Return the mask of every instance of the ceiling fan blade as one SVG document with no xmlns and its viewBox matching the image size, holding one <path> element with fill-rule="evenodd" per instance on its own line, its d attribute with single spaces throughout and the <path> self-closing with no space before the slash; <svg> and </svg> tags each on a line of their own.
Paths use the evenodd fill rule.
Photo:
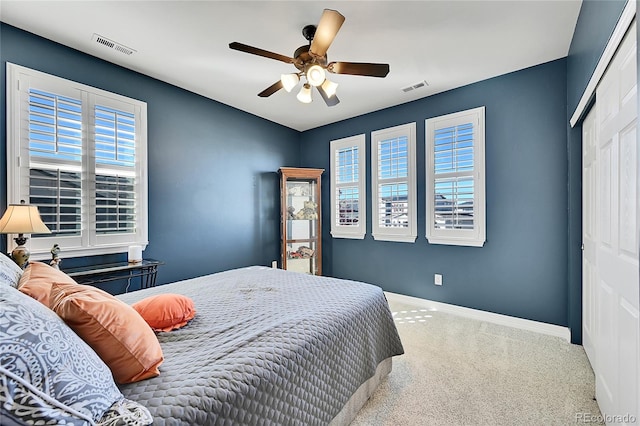
<svg viewBox="0 0 640 426">
<path fill-rule="evenodd" d="M 281 61 L 287 63 L 294 63 L 295 59 L 290 57 L 265 50 L 251 46 L 236 42 L 233 42 L 228 45 L 231 49 L 240 51 L 264 57 Z"/>
<path fill-rule="evenodd" d="M 319 86 L 315 87 L 317 88 L 321 96 L 325 102 L 327 106 L 331 107 L 336 105 L 340 102 L 337 96 L 338 95 L 334 95 L 330 97 L 329 97 L 326 92 L 322 87 L 323 86 Z"/>
<path fill-rule="evenodd" d="M 344 62 L 332 62 L 327 65 L 327 71 L 338 74 L 345 74 L 378 77 L 385 77 L 389 72 L 389 64 L 366 63 Z"/>
<path fill-rule="evenodd" d="M 309 51 L 313 56 L 324 57 L 329 47 L 333 41 L 344 21 L 345 17 L 335 10 L 325 9 L 317 26 Z"/>
<path fill-rule="evenodd" d="M 282 80 L 278 80 L 278 81 L 264 90 L 257 95 L 260 97 L 266 97 L 270 96 L 274 93 L 283 88 Z"/>
</svg>

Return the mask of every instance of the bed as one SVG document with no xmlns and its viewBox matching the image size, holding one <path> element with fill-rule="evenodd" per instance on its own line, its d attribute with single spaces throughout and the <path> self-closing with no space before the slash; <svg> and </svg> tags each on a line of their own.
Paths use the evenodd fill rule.
<svg viewBox="0 0 640 426">
<path fill-rule="evenodd" d="M 168 332 L 157 333 L 164 357 L 158 376 L 117 386 L 125 399 L 147 407 L 155 425 L 232 425 L 271 424 L 294 425 L 348 425 L 381 380 L 391 371 L 391 358 L 404 352 L 384 294 L 379 287 L 363 283 L 326 277 L 320 277 L 257 266 L 231 270 L 188 280 L 118 295 L 118 299 L 130 305 L 155 295 L 168 293 L 186 296 L 194 301 L 197 314 L 184 327 Z"/>
</svg>

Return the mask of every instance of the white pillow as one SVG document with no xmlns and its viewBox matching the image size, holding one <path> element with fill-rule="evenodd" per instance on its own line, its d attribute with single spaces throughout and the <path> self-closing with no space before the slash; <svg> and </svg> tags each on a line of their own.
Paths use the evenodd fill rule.
<svg viewBox="0 0 640 426">
<path fill-rule="evenodd" d="M 0 285 L 8 285 L 12 287 L 17 288 L 18 282 L 23 272 L 23 270 L 7 255 L 3 253 L 0 253 Z"/>
</svg>

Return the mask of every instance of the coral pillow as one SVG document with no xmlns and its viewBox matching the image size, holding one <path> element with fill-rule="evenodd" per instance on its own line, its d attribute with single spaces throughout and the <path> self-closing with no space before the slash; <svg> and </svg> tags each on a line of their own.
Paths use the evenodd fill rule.
<svg viewBox="0 0 640 426">
<path fill-rule="evenodd" d="M 189 297 L 177 294 L 167 293 L 148 297 L 133 304 L 132 307 L 140 314 L 153 330 L 158 331 L 170 331 L 184 326 L 195 316 L 196 312 L 193 301 Z"/>
<path fill-rule="evenodd" d="M 106 292 L 88 285 L 54 283 L 51 290 L 50 301 L 52 308 L 100 357 L 110 368 L 116 382 L 123 384 L 139 381 L 159 375 L 158 367 L 164 360 L 162 350 L 155 334 L 140 315 L 130 306 Z"/>
<path fill-rule="evenodd" d="M 18 283 L 18 290 L 40 302 L 48 308 L 50 308 L 50 294 L 53 283 L 73 284 L 77 284 L 73 279 L 63 272 L 44 263 L 40 262 L 34 262 L 28 264 Z"/>
</svg>

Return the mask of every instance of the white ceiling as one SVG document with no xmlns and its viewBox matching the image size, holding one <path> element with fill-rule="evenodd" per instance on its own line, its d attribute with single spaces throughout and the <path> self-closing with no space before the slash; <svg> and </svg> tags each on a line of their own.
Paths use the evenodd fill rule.
<svg viewBox="0 0 640 426">
<path fill-rule="evenodd" d="M 1 0 L 0 20 L 27 31 L 294 129 L 302 131 L 438 93 L 478 81 L 563 57 L 567 55 L 581 4 L 581 0 L 440 1 L 59 1 Z M 291 57 L 297 47 L 307 44 L 300 31 L 307 24 L 317 24 L 324 8 L 336 9 L 347 18 L 328 51 L 328 61 L 390 63 L 390 74 L 384 78 L 329 74 L 330 79 L 339 84 L 337 95 L 341 101 L 336 107 L 327 107 L 316 91 L 312 104 L 302 104 L 296 100 L 296 89 L 290 93 L 281 90 L 266 99 L 256 95 L 278 80 L 281 74 L 297 71 L 293 65 L 229 49 L 228 43 L 235 41 Z M 132 56 L 120 53 L 91 41 L 95 33 L 136 51 Z M 427 80 L 428 87 L 405 93 L 402 88 Z"/>
</svg>

